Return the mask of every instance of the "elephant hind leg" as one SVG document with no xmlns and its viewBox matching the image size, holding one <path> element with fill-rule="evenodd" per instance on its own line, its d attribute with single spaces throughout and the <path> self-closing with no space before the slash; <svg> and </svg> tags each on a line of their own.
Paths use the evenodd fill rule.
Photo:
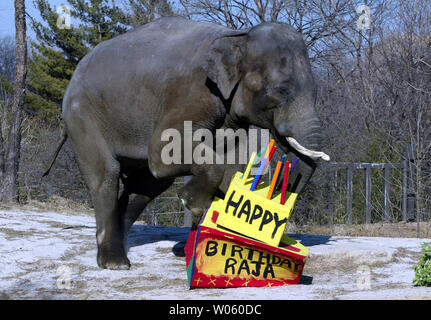
<svg viewBox="0 0 431 320">
<path fill-rule="evenodd" d="M 118 190 L 119 168 L 111 164 L 108 170 L 106 167 L 104 177 L 99 187 L 91 192 L 96 215 L 97 233 L 96 237 L 98 246 L 97 262 L 100 267 L 116 270 L 124 270 L 130 268 L 130 262 L 127 256 L 125 245 L 126 243 L 126 235 L 124 231 L 124 223 L 121 218 L 121 215 L 118 204 Z"/>
<path fill-rule="evenodd" d="M 123 222 L 121 218 L 118 203 L 119 184 L 120 164 L 113 156 L 107 142 L 95 126 L 78 118 L 69 127 L 71 140 L 78 166 L 89 190 L 95 210 L 96 222 L 96 237 L 98 250 L 97 255 L 97 262 L 100 268 L 117 269 L 130 269 L 130 264 L 125 249 L 125 236 Z"/>
<path fill-rule="evenodd" d="M 97 259 L 98 267 L 116 270 L 124 270 L 130 268 L 130 261 L 128 260 L 125 248 L 125 242 L 124 224 L 121 217 L 118 205 L 119 177 L 119 164 L 113 159 L 105 159 L 105 165 L 102 160 L 98 165 L 99 170 L 92 174 L 84 174 L 89 188 L 95 211 L 97 228 L 96 237 L 98 249 Z M 83 171 L 85 172 L 90 169 L 87 163 Z M 95 169 L 90 171 L 94 172 Z"/>
</svg>

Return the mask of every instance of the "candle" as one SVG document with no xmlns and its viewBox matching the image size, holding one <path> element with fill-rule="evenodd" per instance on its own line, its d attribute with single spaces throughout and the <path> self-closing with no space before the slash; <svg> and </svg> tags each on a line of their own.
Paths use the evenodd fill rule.
<svg viewBox="0 0 431 320">
<path fill-rule="evenodd" d="M 254 167 L 257 163 L 261 157 L 265 149 L 264 147 L 262 148 L 261 148 L 254 160 L 252 167 Z"/>
<path fill-rule="evenodd" d="M 282 164 L 282 161 L 278 161 L 274 174 L 272 180 L 269 191 L 267 195 L 267 199 L 271 200 L 276 183 L 277 179 L 279 175 Z"/>
<path fill-rule="evenodd" d="M 253 152 L 249 162 L 245 171 L 243 175 L 242 183 L 245 184 L 247 180 L 249 175 L 255 159 L 257 154 L 255 153 L 257 152 Z"/>
<path fill-rule="evenodd" d="M 266 160 L 267 159 L 263 158 L 258 169 L 251 186 L 250 190 L 253 191 L 254 191 L 260 179 L 260 177 L 262 173 L 265 166 Z"/>
<path fill-rule="evenodd" d="M 276 140 L 272 139 L 271 140 L 266 150 L 265 155 L 262 159 L 259 167 L 252 183 L 250 190 L 254 191 L 260 180 L 263 171 L 267 164 L 268 160 L 274 154 L 276 147 L 273 146 Z"/>
<path fill-rule="evenodd" d="M 282 164 L 281 166 L 280 173 L 278 177 L 276 182 L 276 186 L 275 189 L 277 190 L 281 190 L 283 178 L 283 173 L 285 168 L 284 167 L 285 161 L 287 161 L 287 154 L 284 154 L 281 159 Z"/>
<path fill-rule="evenodd" d="M 262 171 L 258 179 L 257 183 L 258 185 L 262 176 L 262 174 L 266 169 L 266 168 L 269 164 L 276 150 L 276 148 L 277 147 L 273 146 L 271 152 L 269 154 L 268 159 L 267 157 Z"/>
<path fill-rule="evenodd" d="M 291 173 L 292 171 L 298 162 L 299 160 L 299 158 L 296 158 L 290 170 Z"/>
<path fill-rule="evenodd" d="M 280 204 L 285 204 L 286 193 L 287 189 L 287 185 L 289 174 L 289 173 L 291 166 L 289 162 L 287 160 L 285 163 L 285 168 L 284 172 L 282 190 Z"/>
<path fill-rule="evenodd" d="M 271 139 L 265 153 L 265 158 L 268 158 L 270 154 L 271 150 L 272 151 L 275 141 L 274 139 Z"/>
</svg>

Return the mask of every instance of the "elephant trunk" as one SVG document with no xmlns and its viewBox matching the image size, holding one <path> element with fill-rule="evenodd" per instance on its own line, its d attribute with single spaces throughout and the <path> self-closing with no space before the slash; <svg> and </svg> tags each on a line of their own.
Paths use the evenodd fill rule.
<svg viewBox="0 0 431 320">
<path fill-rule="evenodd" d="M 322 138 L 322 132 L 320 122 L 314 109 L 314 104 L 307 104 L 305 107 L 296 105 L 297 108 L 288 107 L 288 112 L 283 112 L 288 116 L 283 118 L 281 115 L 275 115 L 276 137 L 282 148 L 285 148 L 285 152 L 295 151 L 288 156 L 289 161 L 293 161 L 298 157 L 304 161 L 299 161 L 294 170 L 290 175 L 289 179 L 291 185 L 288 191 L 299 193 L 303 192 L 315 170 L 317 160 L 321 159 L 329 161 L 330 157 L 321 150 L 322 146 L 321 142 Z"/>
<path fill-rule="evenodd" d="M 297 125 L 304 127 L 299 131 L 303 133 L 302 134 L 299 141 L 293 136 L 286 136 L 286 140 L 290 146 L 298 152 L 314 160 L 321 159 L 326 161 L 330 161 L 330 157 L 325 153 L 321 151 L 321 141 L 322 137 L 320 121 L 315 117 L 310 120 L 306 121 L 297 123 Z"/>
<path fill-rule="evenodd" d="M 282 112 L 286 117 L 280 116 L 276 117 L 275 126 L 277 132 L 281 139 L 285 139 L 289 146 L 301 154 L 314 160 L 321 159 L 329 162 L 330 158 L 328 155 L 321 151 L 321 141 L 322 137 L 320 121 L 317 116 L 316 112 L 313 107 L 314 103 L 310 103 L 309 99 L 303 98 L 305 99 L 298 99 L 294 105 L 291 105 L 286 109 L 290 112 Z"/>
</svg>

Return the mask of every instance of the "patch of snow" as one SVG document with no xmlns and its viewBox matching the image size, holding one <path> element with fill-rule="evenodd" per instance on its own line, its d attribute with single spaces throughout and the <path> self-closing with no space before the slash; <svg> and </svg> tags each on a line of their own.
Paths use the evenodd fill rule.
<svg viewBox="0 0 431 320">
<path fill-rule="evenodd" d="M 128 239 L 128 256 L 132 264 L 131 270 L 105 270 L 98 268 L 96 261 L 95 221 L 92 217 L 53 212 L 5 211 L 0 211 L 0 295 L 16 299 L 229 299 L 402 299 L 431 297 L 429 288 L 413 287 L 412 282 L 414 272 L 412 268 L 420 254 L 422 242 L 431 242 L 427 239 L 316 236 L 308 235 L 289 235 L 310 248 L 310 256 L 307 261 L 302 284 L 293 286 L 261 288 L 188 289 L 185 261 L 180 249 L 188 238 L 189 228 L 143 226 L 139 224 L 133 226 Z M 358 285 L 361 265 L 369 268 L 370 287 L 364 289 Z M 70 287 L 64 287 L 60 281 L 66 276 L 70 278 Z"/>
</svg>

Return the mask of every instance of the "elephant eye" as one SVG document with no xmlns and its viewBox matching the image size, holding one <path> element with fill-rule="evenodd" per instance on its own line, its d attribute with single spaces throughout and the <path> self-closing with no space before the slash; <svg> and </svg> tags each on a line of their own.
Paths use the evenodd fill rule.
<svg viewBox="0 0 431 320">
<path fill-rule="evenodd" d="M 287 61 L 285 57 L 282 57 L 280 63 L 280 64 L 282 68 L 286 67 L 286 63 Z"/>
<path fill-rule="evenodd" d="M 283 80 L 278 84 L 277 88 L 280 88 L 282 90 L 288 90 L 290 89 L 295 85 L 295 81 L 293 77 L 291 75 Z"/>
<path fill-rule="evenodd" d="M 288 95 L 291 91 L 291 89 L 292 85 L 290 81 L 284 81 L 275 87 L 275 88 L 278 93 L 284 95 Z"/>
<path fill-rule="evenodd" d="M 261 76 L 256 72 L 250 72 L 252 73 L 248 73 L 245 77 L 245 82 L 248 88 L 253 91 L 256 92 L 262 89 L 263 84 L 262 82 L 263 80 Z"/>
<path fill-rule="evenodd" d="M 281 93 L 282 94 L 287 94 L 289 93 L 289 89 L 288 86 L 282 85 L 280 85 L 276 87 L 277 92 Z"/>
<path fill-rule="evenodd" d="M 279 108 L 278 107 L 278 105 L 276 104 L 271 104 L 269 105 L 264 109 L 268 111 L 275 109 Z"/>
</svg>

